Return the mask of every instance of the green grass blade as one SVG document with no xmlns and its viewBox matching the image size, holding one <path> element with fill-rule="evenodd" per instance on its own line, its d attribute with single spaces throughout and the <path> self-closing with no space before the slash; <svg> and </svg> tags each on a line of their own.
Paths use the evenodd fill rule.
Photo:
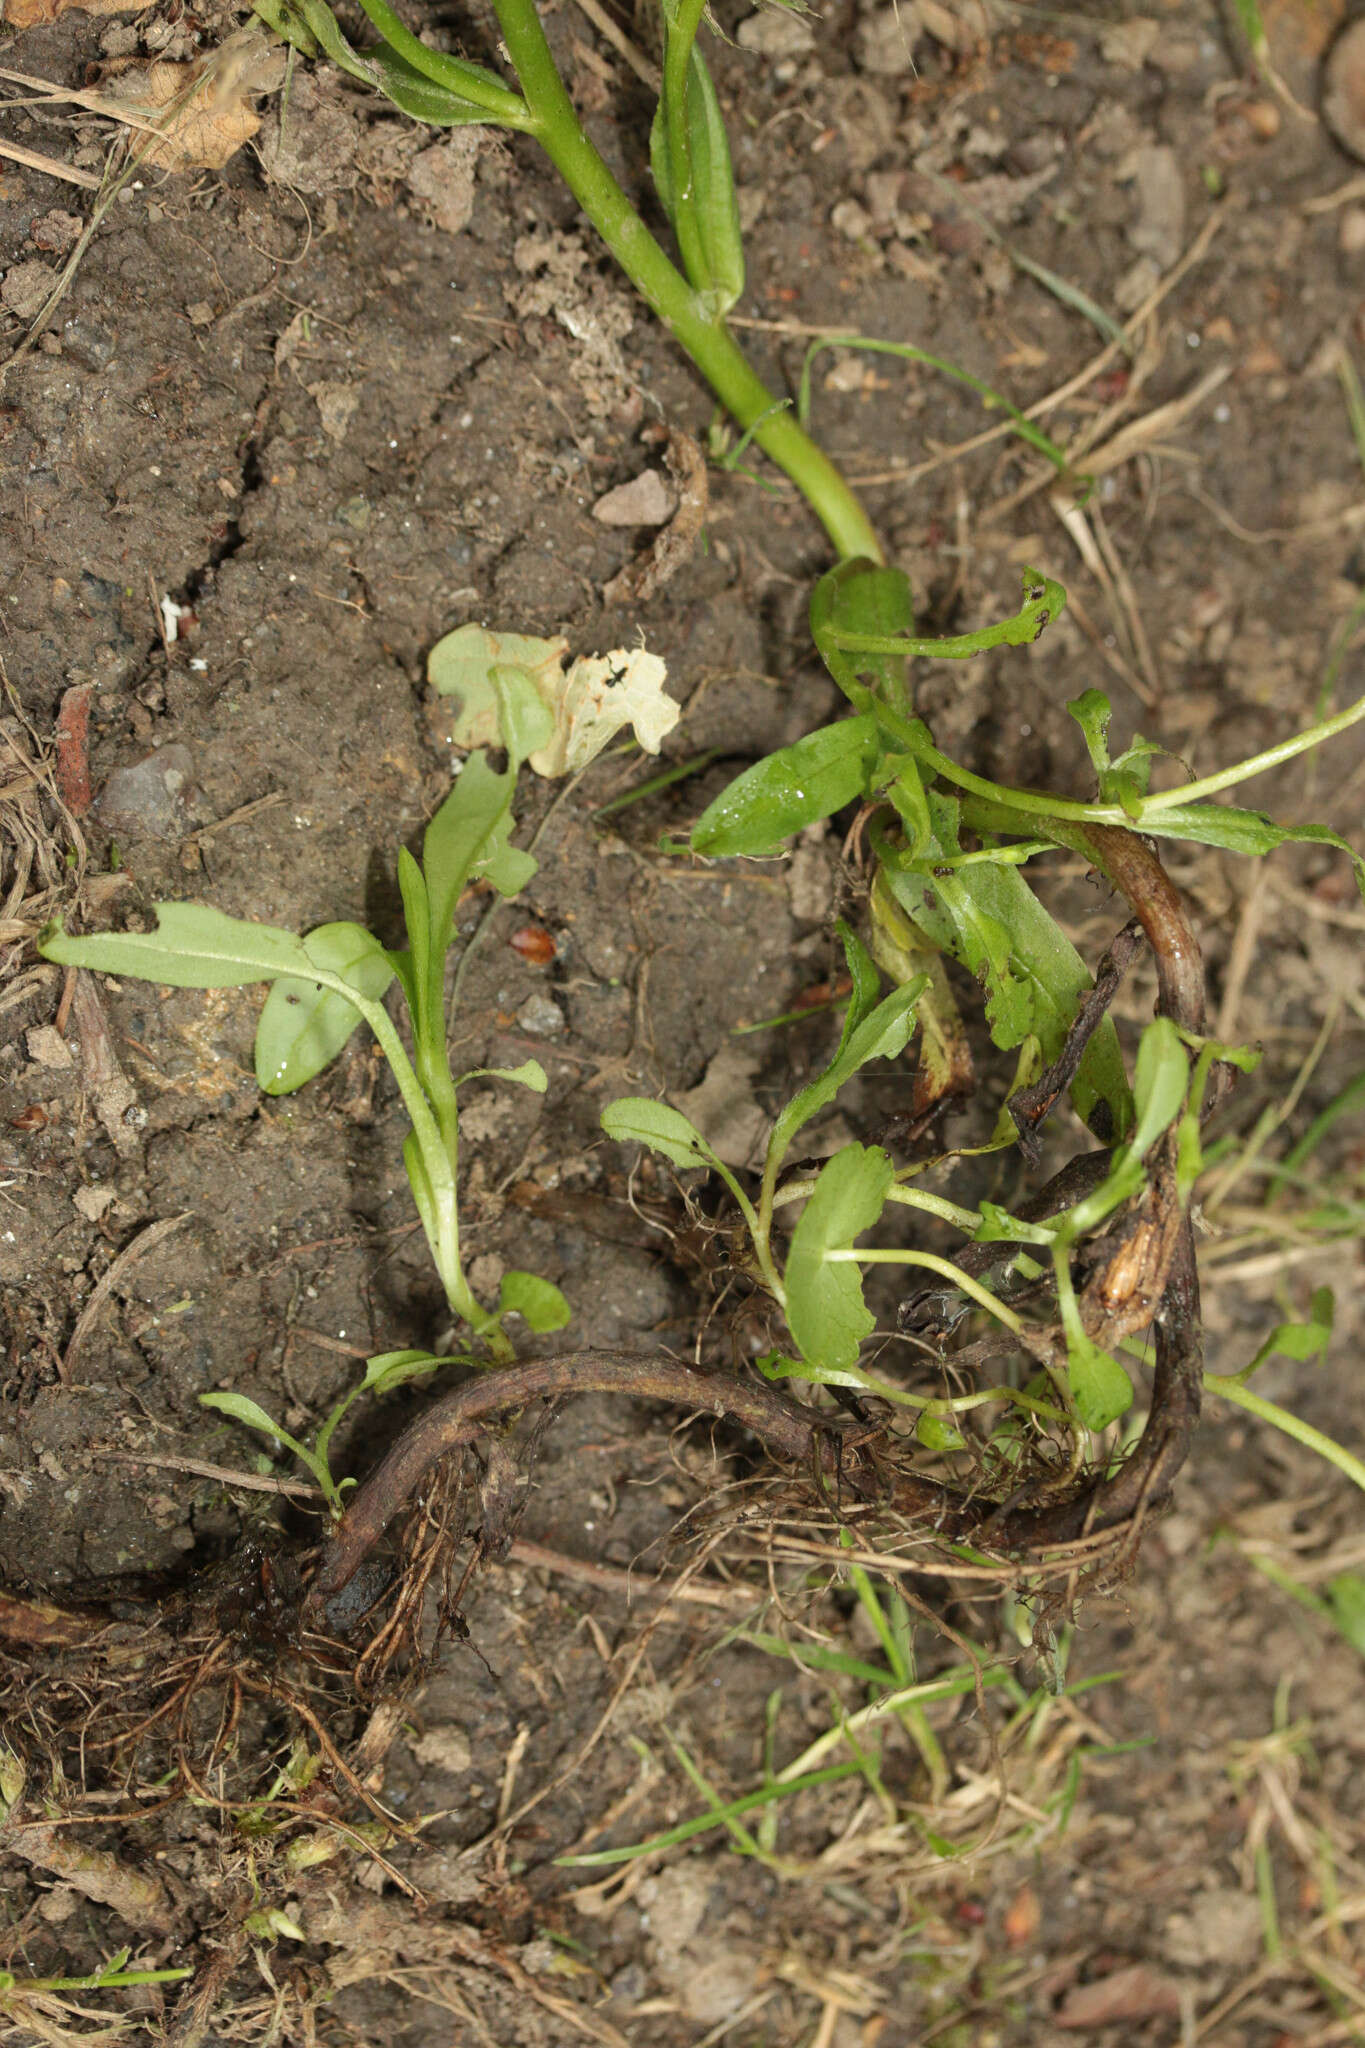
<svg viewBox="0 0 1365 2048">
<path fill-rule="evenodd" d="M 862 1762 L 852 1760 L 775 1782 L 755 1792 L 698 1815 L 642 1843 L 624 1847 L 561 1857 L 555 1861 L 561 1867 L 598 1867 L 630 1861 L 672 1847 L 748 1813 L 764 1808 L 788 1795 L 863 1774 Z"/>
</svg>

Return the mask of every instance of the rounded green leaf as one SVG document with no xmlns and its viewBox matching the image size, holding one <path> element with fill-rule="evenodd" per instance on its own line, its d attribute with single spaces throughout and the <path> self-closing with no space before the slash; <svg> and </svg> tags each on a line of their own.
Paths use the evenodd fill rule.
<svg viewBox="0 0 1365 2048">
<path fill-rule="evenodd" d="M 918 1441 L 928 1449 L 941 1452 L 955 1451 L 964 1448 L 964 1436 L 951 1422 L 929 1411 L 923 1411 L 917 1420 L 915 1432 Z"/>
<path fill-rule="evenodd" d="M 262 1011 L 255 1041 L 255 1075 L 264 1092 L 275 1097 L 293 1092 L 324 1069 L 337 1056 L 361 1020 L 360 1011 L 340 993 L 320 987 L 316 982 L 288 977 L 274 982 Z M 374 1001 L 382 998 L 396 972 L 392 960 L 370 933 L 354 923 L 335 923 L 317 928 L 302 941 L 308 962 L 354 986 L 359 994 Z"/>
<path fill-rule="evenodd" d="M 523 1318 L 532 1331 L 542 1335 L 563 1328 L 572 1319 L 572 1309 L 559 1288 L 537 1275 L 525 1271 L 509 1270 L 502 1277 L 498 1309 L 500 1314 L 517 1313 Z"/>
<path fill-rule="evenodd" d="M 1132 1384 L 1122 1365 L 1086 1337 L 1069 1342 L 1069 1374 L 1072 1393 L 1077 1412 L 1086 1428 L 1096 1432 L 1105 1429 L 1131 1407 L 1134 1396 Z"/>
<path fill-rule="evenodd" d="M 793 1234 L 785 1269 L 788 1325 L 803 1356 L 818 1367 L 847 1371 L 857 1364 L 859 1346 L 876 1324 L 863 1299 L 861 1271 L 854 1262 L 829 1263 L 827 1252 L 845 1248 L 880 1218 L 895 1171 L 887 1152 L 855 1143 L 846 1146 L 825 1165 Z"/>
</svg>

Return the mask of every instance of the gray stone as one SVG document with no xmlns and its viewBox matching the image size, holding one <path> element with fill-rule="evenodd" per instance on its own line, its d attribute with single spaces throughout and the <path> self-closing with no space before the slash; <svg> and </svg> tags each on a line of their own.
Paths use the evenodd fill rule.
<svg viewBox="0 0 1365 2048">
<path fill-rule="evenodd" d="M 174 742 L 111 774 L 95 804 L 101 823 L 110 831 L 170 840 L 182 836 L 188 828 L 187 806 L 194 789 L 193 759 L 187 747 Z"/>
</svg>

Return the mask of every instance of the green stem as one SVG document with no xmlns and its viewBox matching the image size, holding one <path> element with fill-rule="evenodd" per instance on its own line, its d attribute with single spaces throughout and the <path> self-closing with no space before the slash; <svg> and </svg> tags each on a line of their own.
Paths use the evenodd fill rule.
<svg viewBox="0 0 1365 2048">
<path fill-rule="evenodd" d="M 554 63 L 533 0 L 493 0 L 505 44 L 533 116 L 530 128 L 607 246 L 654 313 L 698 367 L 742 430 L 752 429 L 759 444 L 796 485 L 816 513 L 840 558 L 866 557 L 879 564 L 884 558 L 869 517 L 844 477 L 761 382 L 722 320 L 708 317 L 700 299 L 645 226 L 586 133 Z"/>
<path fill-rule="evenodd" d="M 979 1281 L 946 1259 L 930 1253 L 887 1249 L 850 1247 L 830 1250 L 824 1253 L 826 1263 L 887 1264 L 902 1264 L 929 1270 L 951 1282 L 953 1286 L 969 1296 L 1015 1334 L 1021 1334 L 1026 1328 L 1025 1321 Z"/>
<path fill-rule="evenodd" d="M 1334 1465 L 1359 1487 L 1365 1491 L 1365 1462 L 1296 1415 L 1251 1390 L 1235 1378 L 1205 1373 L 1204 1386 L 1211 1393 L 1228 1400 L 1281 1430 Z"/>
<path fill-rule="evenodd" d="M 1142 819 L 1168 809 L 1200 801 L 1212 794 L 1263 774 L 1346 730 L 1365 716 L 1365 698 L 1365 694 L 1352 705 L 1331 717 L 1309 727 L 1276 746 L 1227 769 L 1188 784 L 1143 798 L 1140 803 L 1138 818 L 1139 830 Z"/>
</svg>

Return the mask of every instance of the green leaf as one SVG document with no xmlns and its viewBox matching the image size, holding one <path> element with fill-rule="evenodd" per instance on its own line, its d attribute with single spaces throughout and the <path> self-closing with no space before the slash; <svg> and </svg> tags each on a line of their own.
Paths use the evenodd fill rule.
<svg viewBox="0 0 1365 2048">
<path fill-rule="evenodd" d="M 487 852 L 487 841 L 507 815 L 515 786 L 515 773 L 510 769 L 497 773 L 489 767 L 486 753 L 480 750 L 469 756 L 451 791 L 429 823 L 424 834 L 422 867 L 429 899 L 429 928 L 434 958 L 442 959 L 452 940 L 455 909 L 477 860 Z"/>
<path fill-rule="evenodd" d="M 509 1270 L 502 1277 L 498 1307 L 498 1314 L 518 1313 L 532 1331 L 541 1334 L 555 1331 L 567 1325 L 572 1317 L 572 1310 L 564 1295 L 556 1286 L 537 1275 L 525 1271 Z"/>
<path fill-rule="evenodd" d="M 876 722 L 867 714 L 828 725 L 755 763 L 734 780 L 708 807 L 693 829 L 690 843 L 695 852 L 713 857 L 770 856 L 780 851 L 784 841 L 810 824 L 833 813 L 862 794 L 876 743 Z"/>
<path fill-rule="evenodd" d="M 529 851 L 511 845 L 510 836 L 514 821 L 510 808 L 491 831 L 480 854 L 469 870 L 469 882 L 485 880 L 502 896 L 509 899 L 521 893 L 538 871 L 539 863 Z"/>
<path fill-rule="evenodd" d="M 367 1360 L 364 1376 L 356 1392 L 386 1393 L 397 1386 L 439 1367 L 460 1361 L 444 1356 L 437 1356 L 420 1349 L 402 1349 L 374 1355 Z"/>
<path fill-rule="evenodd" d="M 884 794 L 895 810 L 906 833 L 906 854 L 911 865 L 930 855 L 933 842 L 933 826 L 924 780 L 915 757 L 909 754 L 891 754 L 883 757 L 874 770 L 871 779 L 874 792 Z"/>
<path fill-rule="evenodd" d="M 844 1146 L 823 1168 L 794 1231 L 785 1267 L 788 1323 L 800 1353 L 816 1367 L 847 1371 L 856 1366 L 860 1344 L 876 1324 L 863 1299 L 861 1274 L 856 1264 L 827 1262 L 827 1251 L 845 1248 L 880 1218 L 894 1175 L 892 1160 L 883 1150 L 854 1143 Z"/>
<path fill-rule="evenodd" d="M 848 664 L 840 658 L 851 654 L 861 657 L 853 666 L 860 670 L 867 667 L 866 657 L 873 654 L 906 658 L 963 659 L 1000 645 L 1026 645 L 1036 641 L 1065 606 L 1067 599 L 1064 587 L 1029 566 L 1023 569 L 1024 600 L 1019 611 L 1007 619 L 969 633 L 941 638 L 875 634 L 845 628 L 834 615 L 835 596 L 845 579 L 864 572 L 865 564 L 847 561 L 821 579 L 812 598 L 811 623 L 816 644 L 840 686 L 848 689 Z"/>
<path fill-rule="evenodd" d="M 835 928 L 842 944 L 852 987 L 841 1033 L 840 1052 L 844 1049 L 855 1031 L 876 1008 L 881 993 L 881 979 L 874 960 L 856 933 L 843 919 L 837 919 Z"/>
<path fill-rule="evenodd" d="M 871 1382 L 868 1374 L 860 1367 L 837 1368 L 826 1365 L 815 1365 L 803 1359 L 795 1358 L 776 1352 L 760 1355 L 754 1362 L 765 1379 L 776 1382 L 794 1378 L 813 1385 L 844 1387 L 859 1392 L 881 1391 L 877 1383 Z"/>
<path fill-rule="evenodd" d="M 1083 996 L 1092 985 L 1087 966 L 1013 865 L 1001 864 L 981 863 L 946 873 L 887 867 L 883 871 L 892 896 L 929 941 L 968 968 L 983 985 L 987 1018 L 995 1044 L 1008 1051 L 1036 1036 L 1046 1065 L 1058 1058 Z M 1115 1134 L 1124 1132 L 1132 1122 L 1132 1103 L 1115 1026 L 1106 1016 L 1088 1043 L 1069 1094 L 1077 1113 L 1088 1125 L 1098 1102 L 1107 1105 Z M 936 793 L 929 798 L 936 839 L 943 852 L 957 852 L 956 800 Z"/>
<path fill-rule="evenodd" d="M 430 651 L 427 664 L 427 679 L 439 695 L 456 698 L 459 708 L 451 733 L 455 745 L 464 748 L 509 744 L 495 675 L 502 670 L 515 671 L 528 679 L 533 694 L 554 725 L 549 706 L 564 689 L 563 663 L 569 646 L 562 636 L 551 639 L 499 632 L 471 622 L 444 636 Z M 535 717 L 519 685 L 512 685 L 529 716 Z"/>
<path fill-rule="evenodd" d="M 502 740 L 515 766 L 519 767 L 533 752 L 548 745 L 555 730 L 554 713 L 542 697 L 532 676 L 520 667 L 499 664 L 492 669 L 490 678 L 497 701 Z"/>
<path fill-rule="evenodd" d="M 1335 1299 L 1331 1288 L 1323 1287 L 1315 1290 L 1311 1300 L 1309 1317 L 1306 1321 L 1283 1323 L 1277 1326 L 1265 1340 L 1248 1366 L 1236 1376 L 1245 1380 L 1272 1356 L 1281 1356 L 1302 1364 L 1325 1356 L 1334 1328 Z"/>
<path fill-rule="evenodd" d="M 200 1394 L 200 1405 L 225 1415 L 287 1448 L 311 1473 L 328 1499 L 335 1499 L 336 1490 L 326 1463 L 318 1458 L 315 1453 L 287 1432 L 250 1398 L 231 1390 Z"/>
<path fill-rule="evenodd" d="M 499 1079 L 521 1084 L 538 1093 L 544 1094 L 548 1087 L 548 1079 L 542 1066 L 537 1060 L 531 1059 L 516 1068 L 479 1068 L 468 1070 L 459 1076 L 456 1082 L 457 1088 L 472 1080 L 479 1078 Z"/>
<path fill-rule="evenodd" d="M 381 0 L 361 0 L 386 43 L 364 54 L 357 52 L 342 33 L 331 8 L 321 0 L 264 0 L 254 10 L 288 40 L 311 56 L 314 40 L 347 74 L 377 89 L 412 117 L 430 125 L 485 124 L 525 128 L 529 119 L 525 102 L 491 70 L 426 48 Z"/>
<path fill-rule="evenodd" d="M 1348 1572 L 1336 1576 L 1328 1582 L 1324 1590 L 1335 1624 L 1345 1638 L 1361 1655 L 1365 1657 L 1365 1576 Z"/>
<path fill-rule="evenodd" d="M 842 562 L 820 579 L 811 596 L 810 615 L 812 638 L 832 675 L 860 712 L 866 708 L 869 692 L 860 677 L 870 675 L 876 694 L 894 709 L 904 709 L 907 648 L 897 637 L 914 632 L 913 600 L 908 579 L 902 572 L 859 559 Z M 879 649 L 858 659 L 843 649 L 841 634 L 868 636 L 883 643 Z"/>
<path fill-rule="evenodd" d="M 427 886 L 421 868 L 406 847 L 400 847 L 397 858 L 397 875 L 409 941 L 410 983 L 417 1000 L 410 999 L 415 1021 L 426 998 L 432 970 L 432 918 Z"/>
<path fill-rule="evenodd" d="M 965 1440 L 960 1430 L 947 1420 L 927 1411 L 923 1411 L 917 1420 L 915 1434 L 919 1442 L 927 1448 L 939 1452 L 957 1451 L 964 1447 Z"/>
<path fill-rule="evenodd" d="M 923 975 L 888 994 L 846 1037 L 830 1066 L 786 1105 L 776 1121 L 769 1141 L 766 1174 L 770 1179 L 798 1131 L 832 1101 L 848 1080 L 873 1059 L 897 1057 L 915 1029 L 915 1005 L 928 984 L 928 977 Z"/>
<path fill-rule="evenodd" d="M 310 981 L 289 977 L 277 980 L 269 992 L 258 1023 L 255 1045 L 255 1076 L 264 1092 L 275 1097 L 291 1093 L 322 1071 L 337 1056 L 361 1020 L 359 1010 L 343 996 Z M 318 927 L 302 941 L 310 963 L 351 983 L 365 997 L 377 1001 L 383 998 L 395 974 L 394 962 L 370 933 L 355 923 L 336 923 Z"/>
<path fill-rule="evenodd" d="M 219 988 L 239 986 L 287 975 L 307 977 L 309 961 L 298 936 L 278 928 L 234 918 L 201 904 L 165 903 L 154 905 L 159 923 L 152 933 L 109 933 L 77 938 L 67 935 L 60 918 L 51 921 L 41 932 L 37 947 L 45 959 L 176 987 Z"/>
<path fill-rule="evenodd" d="M 1141 1160 L 1163 1132 L 1175 1121 L 1184 1104 L 1190 1077 L 1189 1057 L 1172 1020 L 1160 1016 L 1144 1029 L 1137 1056 L 1134 1087 L 1137 1120 L 1127 1147 L 1135 1160 Z"/>
<path fill-rule="evenodd" d="M 1110 763 L 1107 736 L 1112 710 L 1110 700 L 1101 691 L 1092 688 L 1087 690 L 1078 698 L 1068 701 L 1065 708 L 1081 729 L 1091 761 L 1098 774 L 1108 769 Z"/>
<path fill-rule="evenodd" d="M 701 274 L 689 279 L 706 296 L 712 314 L 722 316 L 743 296 L 745 277 L 743 243 L 727 134 L 715 90 L 704 61 L 694 42 L 689 50 L 684 97 L 685 154 L 681 138 L 670 138 L 670 108 L 665 96 L 660 99 L 650 135 L 651 170 L 660 201 L 680 240 L 699 252 Z M 680 193 L 673 169 L 674 157 L 690 171 L 691 190 Z M 688 211 L 694 243 L 679 219 L 680 207 Z"/>
<path fill-rule="evenodd" d="M 681 1168 L 716 1167 L 719 1163 L 713 1151 L 687 1118 L 669 1105 L 649 1098 L 620 1098 L 603 1108 L 600 1120 L 606 1134 L 621 1142 L 635 1142 L 659 1153 Z"/>
<path fill-rule="evenodd" d="M 1365 860 L 1346 839 L 1321 825 L 1282 826 L 1265 814 L 1228 805 L 1200 803 L 1185 806 L 1172 805 L 1158 809 L 1143 808 L 1140 821 L 1142 831 L 1153 836 L 1177 838 L 1223 848 L 1245 856 L 1263 856 L 1288 843 L 1322 844 L 1345 852 L 1352 861 L 1360 890 L 1365 897 Z"/>
<path fill-rule="evenodd" d="M 1132 1384 L 1121 1363 L 1082 1334 L 1068 1336 L 1069 1375 L 1072 1394 L 1080 1419 L 1087 1428 L 1096 1432 L 1103 1430 L 1130 1408 L 1134 1397 Z"/>
<path fill-rule="evenodd" d="M 364 1375 L 334 1406 L 317 1435 L 314 1455 L 318 1464 L 330 1473 L 330 1445 L 336 1430 L 357 1399 L 364 1393 L 385 1394 L 404 1383 L 427 1374 L 438 1367 L 467 1361 L 461 1358 L 438 1357 L 424 1350 L 407 1349 L 373 1355 L 367 1360 Z M 356 1482 L 347 1480 L 342 1485 L 349 1486 Z"/>
</svg>

